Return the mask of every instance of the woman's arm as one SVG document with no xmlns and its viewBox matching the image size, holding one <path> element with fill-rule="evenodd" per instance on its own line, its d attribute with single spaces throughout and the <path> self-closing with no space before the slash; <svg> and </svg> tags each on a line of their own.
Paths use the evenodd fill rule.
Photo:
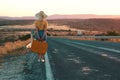
<svg viewBox="0 0 120 80">
<path fill-rule="evenodd" d="M 38 36 L 38 40 L 40 40 L 40 37 L 38 32 L 38 28 L 36 26 L 36 30 L 37 34 L 36 35 Z"/>
<path fill-rule="evenodd" d="M 47 29 L 45 27 L 44 32 L 42 38 L 43 40 L 44 38 L 44 37 L 47 33 Z"/>
<path fill-rule="evenodd" d="M 38 23 L 36 20 L 35 22 L 36 34 L 38 38 L 38 40 L 42 40 L 43 38 L 39 36 L 39 29 L 37 25 Z"/>
<path fill-rule="evenodd" d="M 44 38 L 44 37 L 47 33 L 47 29 L 48 23 L 49 22 L 45 21 L 44 28 L 44 32 L 42 38 L 43 40 Z"/>
</svg>

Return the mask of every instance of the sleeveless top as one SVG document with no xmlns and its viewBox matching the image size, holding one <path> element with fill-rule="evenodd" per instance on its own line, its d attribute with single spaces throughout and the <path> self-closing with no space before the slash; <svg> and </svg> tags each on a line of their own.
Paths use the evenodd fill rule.
<svg viewBox="0 0 120 80">
<path fill-rule="evenodd" d="M 42 30 L 47 29 L 48 23 L 46 20 L 36 20 L 34 23 L 36 28 L 39 30 Z"/>
</svg>

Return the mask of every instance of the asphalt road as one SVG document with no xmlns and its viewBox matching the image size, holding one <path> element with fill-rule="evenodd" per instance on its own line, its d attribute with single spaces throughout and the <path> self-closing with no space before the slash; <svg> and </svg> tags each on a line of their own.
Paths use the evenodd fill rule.
<svg viewBox="0 0 120 80">
<path fill-rule="evenodd" d="M 47 53 L 48 55 L 49 61 L 47 58 L 45 63 L 39 62 L 37 60 L 38 58 L 36 53 L 31 52 L 24 55 L 18 56 L 7 56 L 3 59 L 4 61 L 4 63 L 0 63 L 0 80 L 54 80 L 52 79 L 57 80 L 120 80 L 120 43 L 105 42 L 95 41 L 83 41 L 71 40 L 59 38 L 48 38 L 48 43 L 49 45 Z M 49 63 L 50 61 L 50 67 L 49 65 L 48 61 Z M 53 76 L 50 75 L 52 74 Z M 50 69 L 51 67 L 51 71 Z"/>
<path fill-rule="evenodd" d="M 1 60 L 4 60 L 4 63 L 0 63 L 0 80 L 46 80 L 45 71 L 45 64 L 37 61 L 38 57 L 37 58 L 37 54 L 33 53 L 29 53 L 24 55 L 18 56 L 9 56 L 3 57 L 5 58 Z"/>
<path fill-rule="evenodd" d="M 58 80 L 120 80 L 120 43 L 105 42 L 95 41 L 80 41 L 64 39 L 54 38 L 50 38 L 48 42 L 49 42 L 49 46 L 48 53 L 54 76 L 55 79 Z"/>
</svg>

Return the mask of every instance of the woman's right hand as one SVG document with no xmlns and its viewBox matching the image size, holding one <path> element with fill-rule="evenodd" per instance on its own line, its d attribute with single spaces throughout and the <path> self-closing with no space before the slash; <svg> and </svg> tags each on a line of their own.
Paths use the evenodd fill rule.
<svg viewBox="0 0 120 80">
<path fill-rule="evenodd" d="M 39 36 L 38 38 L 39 42 L 41 39 Z"/>
<path fill-rule="evenodd" d="M 43 41 L 43 39 L 39 37 L 38 39 L 39 41 Z"/>
</svg>

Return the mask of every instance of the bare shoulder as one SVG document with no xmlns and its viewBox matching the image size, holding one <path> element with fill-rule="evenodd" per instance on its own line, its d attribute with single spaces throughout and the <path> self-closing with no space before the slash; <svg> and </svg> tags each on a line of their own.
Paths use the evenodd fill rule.
<svg viewBox="0 0 120 80">
<path fill-rule="evenodd" d="M 37 23 L 37 20 L 35 20 L 34 23 Z"/>
<path fill-rule="evenodd" d="M 48 24 L 48 21 L 46 20 L 43 21 Z"/>
</svg>

